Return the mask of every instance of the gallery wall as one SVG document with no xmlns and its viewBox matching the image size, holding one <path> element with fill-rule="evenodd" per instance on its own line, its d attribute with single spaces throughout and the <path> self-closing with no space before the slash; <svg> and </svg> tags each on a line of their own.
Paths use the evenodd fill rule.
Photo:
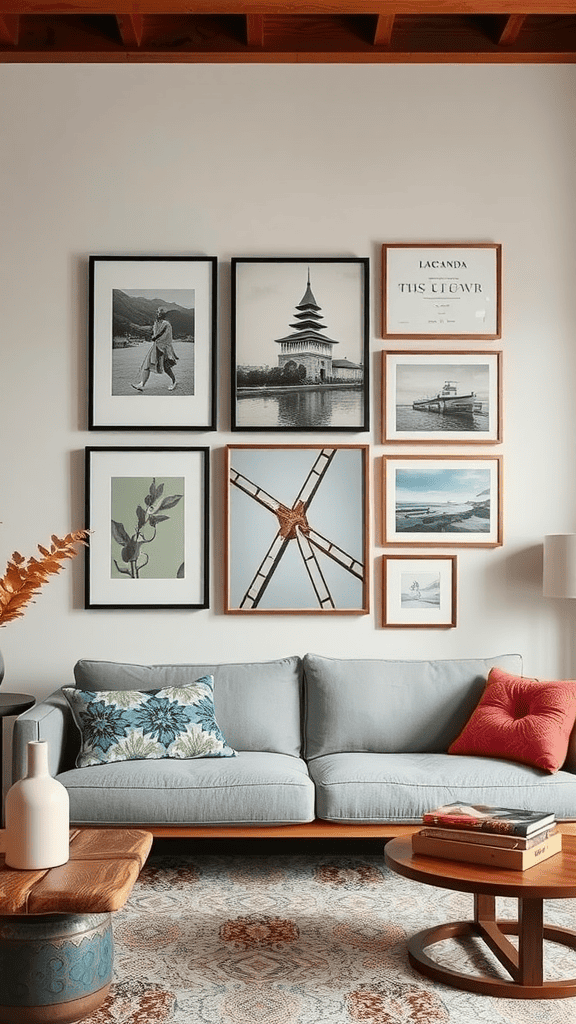
<svg viewBox="0 0 576 1024">
<path fill-rule="evenodd" d="M 211 450 L 211 598 L 207 610 L 84 610 L 83 558 L 68 563 L 21 618 L 0 631 L 6 674 L 2 688 L 42 695 L 69 680 L 77 658 L 155 662 L 264 660 L 309 651 L 329 656 L 380 658 L 472 657 L 519 651 L 527 673 L 543 677 L 576 672 L 571 642 L 576 607 L 541 597 L 543 535 L 576 530 L 576 476 L 574 472 L 576 272 L 574 171 L 576 70 L 571 66 L 95 66 L 5 65 L 0 67 L 0 190 L 2 322 L 0 380 L 0 561 L 84 524 L 84 447 L 92 445 L 208 445 Z M 241 443 L 322 443 L 319 434 L 245 434 L 230 431 L 230 259 L 235 256 L 369 256 L 371 295 L 371 431 L 325 439 L 370 445 L 370 613 L 366 615 L 227 615 L 223 613 L 225 445 Z M 381 624 L 382 488 L 381 456 L 407 451 L 381 442 L 381 244 L 392 241 L 500 242 L 503 250 L 503 339 L 478 346 L 503 351 L 504 441 L 481 451 L 503 456 L 504 542 L 500 548 L 447 548 L 458 555 L 458 624 L 452 629 L 388 629 Z M 87 430 L 87 288 L 89 254 L 214 255 L 219 258 L 218 427 L 217 432 L 96 432 Z M 462 348 L 466 343 L 406 343 L 406 348 Z M 455 452 L 450 446 L 435 446 L 434 453 Z"/>
</svg>

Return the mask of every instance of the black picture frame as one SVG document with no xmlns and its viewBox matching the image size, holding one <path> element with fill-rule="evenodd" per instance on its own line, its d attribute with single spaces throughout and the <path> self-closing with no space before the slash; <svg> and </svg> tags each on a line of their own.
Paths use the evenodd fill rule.
<svg viewBox="0 0 576 1024">
<path fill-rule="evenodd" d="M 360 432 L 370 430 L 369 302 L 369 259 L 365 257 L 234 257 L 231 261 L 232 331 L 231 346 L 231 427 L 232 431 L 285 432 Z"/>
<path fill-rule="evenodd" d="M 209 501 L 210 480 L 209 447 L 86 447 L 85 452 L 85 522 L 91 534 L 85 557 L 85 609 L 140 609 L 178 608 L 197 609 L 209 607 L 209 544 L 210 540 Z"/>
<path fill-rule="evenodd" d="M 217 258 L 209 256 L 144 256 L 90 255 L 89 260 L 89 393 L 88 426 L 90 430 L 169 430 L 210 431 L 216 429 Z"/>
</svg>

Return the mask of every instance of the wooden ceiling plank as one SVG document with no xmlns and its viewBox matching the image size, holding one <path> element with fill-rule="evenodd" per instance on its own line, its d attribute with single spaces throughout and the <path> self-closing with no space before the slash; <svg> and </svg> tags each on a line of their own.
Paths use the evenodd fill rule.
<svg viewBox="0 0 576 1024">
<path fill-rule="evenodd" d="M 436 14 L 495 15 L 504 7 L 505 15 L 569 15 L 575 13 L 574 0 L 506 0 L 501 4 L 496 0 L 115 0 L 113 5 L 115 14 L 198 15 L 306 15 L 395 15 L 407 14 L 427 16 Z M 51 3 L 46 0 L 0 0 L 3 14 L 74 15 L 110 14 L 110 0 L 55 0 Z"/>
<path fill-rule="evenodd" d="M 142 14 L 122 14 L 116 13 L 116 18 L 122 42 L 127 48 L 140 48 L 143 35 L 143 24 L 144 20 Z"/>
<path fill-rule="evenodd" d="M 0 14 L 0 44 L 6 45 L 17 46 L 19 39 L 19 25 L 20 19 L 18 14 Z"/>
<path fill-rule="evenodd" d="M 498 39 L 499 46 L 511 46 L 516 43 L 523 25 L 526 19 L 526 15 L 514 14 L 507 17 L 503 28 Z"/>
<path fill-rule="evenodd" d="M 264 17 L 259 14 L 246 14 L 246 37 L 248 46 L 263 48 L 264 44 Z"/>
<path fill-rule="evenodd" d="M 395 18 L 395 14 L 380 14 L 376 16 L 376 22 L 373 43 L 376 46 L 391 46 L 391 41 Z"/>
</svg>

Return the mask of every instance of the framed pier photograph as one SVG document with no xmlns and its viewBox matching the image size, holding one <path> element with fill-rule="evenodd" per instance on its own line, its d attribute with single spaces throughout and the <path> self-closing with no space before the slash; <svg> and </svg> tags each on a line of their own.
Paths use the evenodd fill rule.
<svg viewBox="0 0 576 1024">
<path fill-rule="evenodd" d="M 426 444 L 436 443 L 475 444 L 500 443 L 502 439 L 502 352 L 472 352 L 409 352 L 389 351 L 384 353 L 382 366 L 383 382 L 382 393 L 383 403 L 382 426 L 382 442 Z"/>
<path fill-rule="evenodd" d="M 367 431 L 369 427 L 369 258 L 232 258 L 232 309 L 231 426 L 233 431 Z"/>
<path fill-rule="evenodd" d="M 434 339 L 439 337 L 459 339 L 497 339 L 501 337 L 501 271 L 502 253 L 500 244 L 488 243 L 425 244 L 415 243 L 391 243 L 382 246 L 382 337 L 387 338 L 410 339 Z"/>
<path fill-rule="evenodd" d="M 384 545 L 425 546 L 497 547 L 503 543 L 502 512 L 502 456 L 424 456 L 414 455 L 405 457 L 383 456 L 384 522 Z"/>
<path fill-rule="evenodd" d="M 368 445 L 330 445 L 275 446 L 233 445 L 227 447 L 227 490 L 226 513 L 227 541 L 225 608 L 226 613 L 255 614 L 277 613 L 334 614 L 366 614 L 369 609 L 368 546 Z"/>
<path fill-rule="evenodd" d="M 382 606 L 383 626 L 398 628 L 408 627 L 415 628 L 450 628 L 456 626 L 457 614 L 457 559 L 455 555 L 384 555 L 383 559 L 382 584 L 383 591 Z"/>
</svg>

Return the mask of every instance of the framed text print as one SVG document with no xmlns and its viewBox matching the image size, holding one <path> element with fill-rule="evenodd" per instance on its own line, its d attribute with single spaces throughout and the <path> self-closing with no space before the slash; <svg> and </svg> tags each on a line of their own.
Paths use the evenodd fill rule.
<svg viewBox="0 0 576 1024">
<path fill-rule="evenodd" d="M 447 628 L 456 626 L 456 556 L 452 555 L 385 555 L 383 559 L 383 598 L 382 602 L 383 616 L 383 625 L 389 627 L 420 627 L 425 628 L 438 627 Z"/>
<path fill-rule="evenodd" d="M 502 415 L 501 352 L 408 352 L 388 351 L 383 354 L 383 442 L 426 444 L 435 443 L 485 444 L 501 442 L 502 438 Z"/>
<path fill-rule="evenodd" d="M 403 457 L 383 456 L 384 506 L 384 544 L 402 545 L 495 547 L 502 544 L 502 456 L 419 456 L 415 455 Z"/>
<path fill-rule="evenodd" d="M 208 448 L 86 448 L 86 522 L 92 534 L 86 556 L 86 608 L 207 608 L 209 596 L 209 539 L 208 506 L 209 475 Z"/>
<path fill-rule="evenodd" d="M 368 531 L 368 446 L 272 446 L 232 445 L 227 448 L 227 534 L 226 611 L 240 613 L 341 613 L 360 614 L 368 612 L 369 590 L 367 573 Z"/>
<path fill-rule="evenodd" d="M 91 256 L 89 262 L 89 317 L 90 339 L 89 380 L 89 428 L 123 430 L 215 430 L 215 394 L 217 261 L 215 257 L 143 256 Z"/>
<path fill-rule="evenodd" d="M 462 339 L 496 339 L 501 337 L 501 245 L 489 243 L 471 244 L 441 244 L 394 243 L 383 245 L 382 256 L 383 284 L 382 334 L 384 338 L 424 339 L 440 337 Z"/>
<path fill-rule="evenodd" d="M 234 258 L 232 262 L 232 429 L 244 431 L 365 431 L 369 429 L 369 260 L 365 258 Z"/>
</svg>

